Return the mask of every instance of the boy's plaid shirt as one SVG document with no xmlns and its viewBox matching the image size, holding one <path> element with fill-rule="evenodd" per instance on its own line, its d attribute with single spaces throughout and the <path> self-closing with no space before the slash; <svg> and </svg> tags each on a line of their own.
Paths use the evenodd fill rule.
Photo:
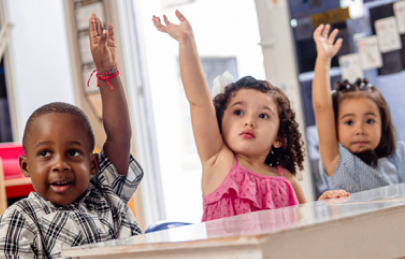
<svg viewBox="0 0 405 259">
<path fill-rule="evenodd" d="M 90 182 L 89 187 L 78 202 L 63 206 L 57 206 L 44 199 L 36 193 L 32 193 L 26 198 L 17 202 L 8 208 L 0 218 L 0 258 L 59 258 L 62 248 L 76 246 L 136 235 L 142 233 L 131 210 L 126 205 L 139 184 L 143 176 L 143 170 L 131 155 L 129 170 L 127 177 L 118 174 L 115 167 L 102 150 L 99 155 L 99 170 Z"/>
</svg>

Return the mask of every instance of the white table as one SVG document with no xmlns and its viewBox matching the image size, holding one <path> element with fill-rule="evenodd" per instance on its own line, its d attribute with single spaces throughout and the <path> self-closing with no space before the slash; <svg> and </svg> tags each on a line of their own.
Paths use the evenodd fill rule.
<svg viewBox="0 0 405 259">
<path fill-rule="evenodd" d="M 330 200 L 327 204 L 316 202 L 273 210 L 261 211 L 167 230 L 143 235 L 62 250 L 62 256 L 77 258 L 190 258 L 326 258 L 405 258 L 405 183 L 352 194 L 349 200 L 345 199 Z"/>
</svg>

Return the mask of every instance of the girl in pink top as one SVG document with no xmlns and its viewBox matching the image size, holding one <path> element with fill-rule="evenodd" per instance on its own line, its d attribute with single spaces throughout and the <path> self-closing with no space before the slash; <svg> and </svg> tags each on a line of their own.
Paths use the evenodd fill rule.
<svg viewBox="0 0 405 259">
<path fill-rule="evenodd" d="M 281 90 L 266 81 L 258 80 L 248 76 L 226 86 L 212 101 L 199 58 L 191 26 L 184 16 L 176 9 L 176 15 L 180 21 L 178 25 L 170 23 L 165 15 L 164 19 L 165 25 L 161 24 L 160 18 L 153 16 L 153 22 L 158 30 L 167 33 L 179 42 L 179 58 L 181 77 L 190 106 L 193 129 L 197 147 L 203 168 L 202 187 L 204 206 L 203 221 L 211 220 L 261 210 L 278 208 L 306 202 L 303 191 L 295 176 L 296 168 L 303 169 L 303 145 L 294 113 L 287 97 Z M 344 190 L 334 191 L 328 191 L 323 194 L 320 199 L 349 195 Z"/>
</svg>

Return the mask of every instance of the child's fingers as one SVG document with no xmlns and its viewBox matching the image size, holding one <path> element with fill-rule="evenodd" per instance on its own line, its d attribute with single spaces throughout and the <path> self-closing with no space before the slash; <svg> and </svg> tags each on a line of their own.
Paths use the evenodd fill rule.
<svg viewBox="0 0 405 259">
<path fill-rule="evenodd" d="M 166 25 L 167 27 L 170 23 L 170 22 L 165 14 L 164 16 L 163 14 L 163 18 Z"/>
<path fill-rule="evenodd" d="M 99 46 L 105 46 L 106 44 L 107 39 L 108 41 L 108 31 L 104 30 L 102 34 L 100 39 Z"/>
<path fill-rule="evenodd" d="M 339 38 L 334 45 L 334 47 L 337 51 L 338 50 L 340 49 L 342 45 L 343 39 Z"/>
<path fill-rule="evenodd" d="M 314 40 L 317 40 L 319 37 L 324 27 L 324 25 L 322 24 L 318 26 L 314 32 L 313 35 Z"/>
<path fill-rule="evenodd" d="M 110 24 L 112 23 L 108 24 L 107 29 L 108 27 L 108 39 L 114 42 L 115 41 L 114 34 L 114 28 L 112 24 Z"/>
<path fill-rule="evenodd" d="M 328 39 L 328 41 L 332 46 L 334 42 L 337 35 L 339 31 L 336 29 L 334 29 L 330 35 Z"/>
<path fill-rule="evenodd" d="M 336 197 L 335 196 L 334 191 L 327 191 L 326 194 L 326 196 L 328 199 Z"/>
<path fill-rule="evenodd" d="M 101 36 L 103 31 L 104 30 L 103 25 L 100 19 L 97 15 L 93 13 L 91 16 L 92 21 L 91 22 L 89 25 L 89 28 L 90 32 L 94 32 L 94 36 Z"/>
<path fill-rule="evenodd" d="M 161 24 L 160 18 L 155 16 L 153 16 L 152 20 L 154 24 L 154 25 L 159 31 L 164 32 L 165 32 L 165 26 Z"/>
<path fill-rule="evenodd" d="M 330 29 L 330 25 L 328 23 L 324 28 L 322 32 L 322 37 L 327 38 L 328 36 L 328 34 Z"/>
<path fill-rule="evenodd" d="M 182 13 L 179 12 L 181 11 L 176 10 L 175 13 L 178 19 L 182 22 L 182 21 L 186 21 L 187 20 Z"/>
<path fill-rule="evenodd" d="M 89 18 L 89 29 L 90 41 L 92 44 L 94 36 L 96 36 L 95 33 L 94 29 L 93 18 L 91 18 L 93 17 Z"/>
<path fill-rule="evenodd" d="M 94 17 L 94 21 L 95 31 L 97 34 L 97 36 L 101 36 L 103 32 L 104 28 L 103 29 L 103 25 L 100 19 L 97 15 L 94 14 L 93 19 Z"/>
<path fill-rule="evenodd" d="M 332 193 L 335 193 L 333 194 L 339 197 L 345 197 L 350 195 L 350 193 L 349 193 L 344 190 L 336 190 Z"/>
<path fill-rule="evenodd" d="M 334 198 L 334 194 L 333 191 L 325 191 L 319 198 L 318 200 L 322 200 Z"/>
<path fill-rule="evenodd" d="M 152 18 L 153 21 L 156 22 L 161 23 L 161 21 L 160 17 L 153 15 Z"/>
</svg>

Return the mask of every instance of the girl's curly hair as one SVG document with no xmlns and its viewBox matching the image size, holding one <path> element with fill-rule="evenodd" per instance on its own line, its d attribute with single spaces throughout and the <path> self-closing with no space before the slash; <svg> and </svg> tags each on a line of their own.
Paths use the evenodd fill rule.
<svg viewBox="0 0 405 259">
<path fill-rule="evenodd" d="M 304 150 L 303 145 L 302 136 L 298 129 L 298 124 L 295 120 L 295 113 L 291 108 L 290 102 L 287 96 L 278 88 L 272 85 L 268 82 L 264 80 L 257 80 L 250 76 L 246 76 L 236 82 L 226 86 L 224 92 L 217 95 L 213 100 L 216 111 L 216 114 L 219 127 L 222 135 L 222 120 L 224 113 L 229 103 L 230 97 L 234 96 L 237 91 L 241 89 L 254 89 L 272 95 L 278 108 L 278 113 L 280 121 L 277 138 L 282 142 L 282 146 L 276 149 L 274 146 L 264 162 L 272 166 L 278 165 L 290 171 L 294 176 L 296 173 L 296 167 L 303 171 Z"/>
<path fill-rule="evenodd" d="M 386 157 L 395 152 L 395 131 L 389 109 L 387 104 L 385 100 L 380 91 L 369 83 L 368 79 L 364 78 L 365 79 L 358 78 L 353 84 L 349 84 L 348 80 L 341 81 L 337 81 L 335 84 L 334 90 L 332 93 L 333 108 L 335 117 L 335 125 L 337 125 L 338 111 L 338 107 L 345 99 L 354 98 L 364 97 L 369 99 L 373 101 L 377 106 L 380 113 L 382 125 L 381 132 L 381 136 L 380 143 L 374 151 L 377 158 Z"/>
</svg>

